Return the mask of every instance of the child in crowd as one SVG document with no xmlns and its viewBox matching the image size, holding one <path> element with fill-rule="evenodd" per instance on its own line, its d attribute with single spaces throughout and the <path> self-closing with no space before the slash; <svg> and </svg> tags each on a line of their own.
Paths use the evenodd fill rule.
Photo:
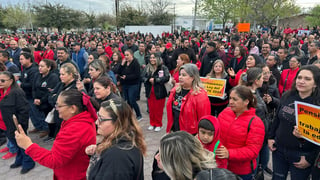
<svg viewBox="0 0 320 180">
<path fill-rule="evenodd" d="M 222 146 L 222 145 L 219 140 L 220 138 L 220 125 L 218 120 L 216 117 L 209 115 L 208 115 L 201 117 L 198 126 L 198 134 L 196 135 L 202 144 L 204 148 L 215 154 L 216 149 Z M 216 163 L 218 168 L 227 168 L 227 159 L 221 159 L 216 156 L 215 157 Z"/>
</svg>

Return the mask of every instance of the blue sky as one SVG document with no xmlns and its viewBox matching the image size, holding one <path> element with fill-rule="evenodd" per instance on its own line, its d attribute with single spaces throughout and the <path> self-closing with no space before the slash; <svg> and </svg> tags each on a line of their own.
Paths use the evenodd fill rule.
<svg viewBox="0 0 320 180">
<path fill-rule="evenodd" d="M 19 3 L 25 5 L 29 3 L 34 4 L 45 3 L 46 1 L 52 3 L 59 3 L 75 9 L 83 10 L 87 12 L 92 12 L 100 13 L 105 12 L 110 14 L 114 14 L 116 12 L 114 11 L 115 7 L 114 4 L 115 0 L 0 0 L 2 5 L 14 5 Z M 196 0 L 169 0 L 169 2 L 175 2 L 176 6 L 176 14 L 179 15 L 191 15 L 194 13 L 192 13 L 194 6 L 194 1 Z M 144 9 L 148 6 L 146 5 L 149 0 L 120 0 L 120 6 L 122 2 L 123 3 L 127 3 L 133 6 L 138 7 L 142 6 Z M 296 2 L 299 6 L 304 7 L 311 7 L 317 4 L 320 4 L 320 0 L 296 0 Z M 173 12 L 173 4 L 168 7 L 172 8 L 169 11 Z"/>
</svg>

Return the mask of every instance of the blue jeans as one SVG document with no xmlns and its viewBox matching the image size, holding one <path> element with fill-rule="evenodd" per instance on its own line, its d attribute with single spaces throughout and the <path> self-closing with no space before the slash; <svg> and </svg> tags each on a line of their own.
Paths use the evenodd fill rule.
<svg viewBox="0 0 320 180">
<path fill-rule="evenodd" d="M 273 175 L 272 180 L 286 180 L 288 173 L 289 170 L 291 175 L 291 180 L 307 180 L 311 172 L 312 166 L 312 165 L 309 167 L 305 169 L 300 169 L 295 167 L 293 163 L 295 162 L 299 162 L 301 157 L 303 154 L 302 152 L 285 148 L 278 145 L 276 151 L 275 150 L 272 154 L 273 170 Z"/>
<path fill-rule="evenodd" d="M 140 110 L 140 109 L 136 101 L 139 93 L 139 84 L 134 84 L 136 85 L 123 85 L 122 87 L 124 98 L 128 103 L 135 111 L 137 117 L 141 117 L 142 116 Z"/>
<path fill-rule="evenodd" d="M 9 148 L 9 152 L 13 153 L 17 153 L 19 148 L 19 147 L 8 139 L 7 147 Z"/>
<path fill-rule="evenodd" d="M 269 153 L 269 149 L 267 144 L 263 144 L 262 149 L 260 151 L 260 155 L 259 153 L 260 159 L 260 160 L 259 164 L 261 164 L 263 169 L 267 168 L 269 160 L 269 155 L 270 157 Z"/>
<path fill-rule="evenodd" d="M 45 116 L 44 112 L 40 111 L 36 106 L 36 105 L 33 104 L 34 100 L 32 99 L 28 99 L 28 100 L 30 107 L 30 111 L 29 115 L 33 125 L 36 129 L 43 131 L 48 131 L 48 126 L 46 122 L 45 121 Z"/>
<path fill-rule="evenodd" d="M 237 175 L 243 180 L 252 180 L 253 178 L 253 174 L 249 174 L 245 175 Z"/>
<path fill-rule="evenodd" d="M 11 138 L 11 137 L 7 135 L 9 142 L 10 142 L 15 146 L 17 147 L 17 154 L 14 164 L 18 165 L 22 165 L 22 168 L 25 169 L 31 169 L 35 166 L 35 162 L 33 161 L 31 157 L 25 154 L 25 150 L 19 147 L 18 146 L 16 142 L 15 138 Z"/>
</svg>

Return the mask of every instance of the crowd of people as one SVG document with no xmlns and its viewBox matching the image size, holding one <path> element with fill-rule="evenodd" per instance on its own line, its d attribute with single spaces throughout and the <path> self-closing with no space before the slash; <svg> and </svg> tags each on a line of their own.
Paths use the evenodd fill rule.
<svg viewBox="0 0 320 180">
<path fill-rule="evenodd" d="M 159 151 L 155 153 L 152 174 L 154 180 L 177 179 L 236 179 L 251 180 L 261 171 L 270 174 L 273 180 L 286 180 L 289 171 L 292 180 L 320 179 L 319 153 L 320 147 L 304 139 L 296 124 L 294 101 L 298 101 L 320 106 L 320 27 L 309 34 L 298 35 L 293 31 L 282 31 L 239 33 L 220 33 L 191 31 L 167 33 L 155 36 L 149 34 L 116 32 L 78 33 L 53 33 L 1 34 L 0 39 L 0 145 L 7 144 L 0 152 L 5 154 L 2 159 L 16 158 L 10 168 L 22 167 L 21 174 L 27 173 L 34 168 L 36 162 L 54 170 L 54 179 L 144 179 L 144 158 L 147 146 L 141 129 L 138 122 L 143 119 L 139 103 L 141 91 L 146 93 L 149 124 L 148 131 L 160 132 L 163 127 L 163 119 L 167 121 L 165 129 L 167 134 L 161 138 Z M 223 97 L 210 96 L 203 85 L 201 78 L 212 78 L 224 80 L 225 92 Z M 32 133 L 37 133 L 44 142 L 54 142 L 51 150 L 40 147 L 27 136 Z M 272 151 L 272 170 L 268 165 Z M 28 130 L 30 119 L 35 129 Z"/>
</svg>

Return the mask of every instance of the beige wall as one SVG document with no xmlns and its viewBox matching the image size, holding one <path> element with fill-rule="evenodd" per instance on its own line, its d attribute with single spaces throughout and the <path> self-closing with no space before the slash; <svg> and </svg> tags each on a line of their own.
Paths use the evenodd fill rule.
<svg viewBox="0 0 320 180">
<path fill-rule="evenodd" d="M 307 26 L 307 22 L 303 19 L 308 15 L 304 14 L 299 15 L 295 16 L 282 19 L 279 20 L 279 24 L 277 24 L 281 27 L 287 27 L 288 23 L 289 25 L 292 29 L 295 29 L 299 27 L 299 25 L 302 25 L 302 27 L 306 27 Z"/>
</svg>

